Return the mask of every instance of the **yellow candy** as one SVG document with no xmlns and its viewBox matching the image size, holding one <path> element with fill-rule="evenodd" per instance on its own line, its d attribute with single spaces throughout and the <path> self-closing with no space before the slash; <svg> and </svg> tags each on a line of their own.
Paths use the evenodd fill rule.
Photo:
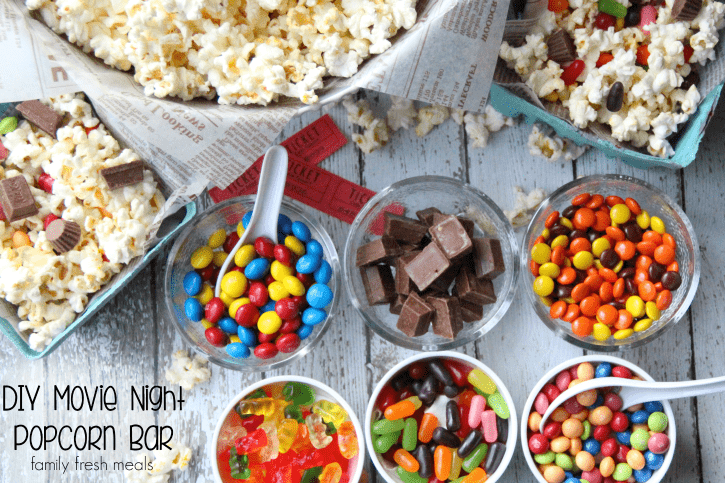
<svg viewBox="0 0 725 483">
<path fill-rule="evenodd" d="M 560 273 L 560 269 L 558 265 L 551 262 L 547 262 L 539 267 L 539 274 L 553 278 L 558 277 Z"/>
<path fill-rule="evenodd" d="M 221 286 L 221 290 L 235 299 L 241 296 L 247 288 L 247 280 L 243 273 L 238 271 L 232 271 L 227 273 L 222 277 Z"/>
<path fill-rule="evenodd" d="M 237 311 L 240 307 L 249 303 L 250 303 L 250 299 L 246 297 L 242 297 L 235 300 L 230 304 L 229 309 L 229 313 L 230 317 L 234 318 Z"/>
<path fill-rule="evenodd" d="M 652 319 L 653 321 L 658 320 L 661 316 L 661 311 L 657 307 L 655 301 L 648 301 L 645 305 L 645 312 L 648 318 Z"/>
<path fill-rule="evenodd" d="M 453 450 L 453 455 L 451 467 L 448 477 L 449 481 L 452 481 L 459 478 L 462 467 L 463 460 L 458 454 L 458 450 Z"/>
<path fill-rule="evenodd" d="M 241 341 L 238 336 L 239 335 L 233 334 L 235 335 L 231 335 L 230 334 L 229 339 L 231 343 L 237 342 L 235 343 L 240 343 Z"/>
<path fill-rule="evenodd" d="M 246 267 L 256 256 L 256 252 L 253 245 L 249 244 L 245 244 L 239 248 L 235 255 L 234 260 L 235 264 L 239 267 Z"/>
<path fill-rule="evenodd" d="M 664 234 L 666 231 L 666 229 L 664 221 L 658 217 L 654 216 L 650 218 L 650 223 L 652 230 L 660 234 Z"/>
<path fill-rule="evenodd" d="M 631 215 L 630 209 L 624 204 L 620 204 L 613 205 L 610 211 L 610 215 L 611 221 L 617 224 L 621 224 L 626 223 L 629 219 Z"/>
<path fill-rule="evenodd" d="M 283 283 L 279 281 L 276 281 L 271 283 L 268 287 L 269 296 L 271 300 L 277 301 L 289 296 L 290 294 Z"/>
<path fill-rule="evenodd" d="M 542 303 L 547 307 L 550 307 L 554 302 L 554 301 L 551 297 L 545 296 L 540 296 L 539 298 Z"/>
<path fill-rule="evenodd" d="M 203 246 L 194 251 L 191 256 L 190 261 L 193 268 L 198 269 L 202 269 L 207 267 L 212 261 L 214 256 L 214 252 L 211 248 L 207 246 Z"/>
<path fill-rule="evenodd" d="M 531 254 L 532 259 L 537 263 L 541 265 L 546 263 L 550 261 L 551 249 L 546 243 L 538 243 L 532 247 Z"/>
<path fill-rule="evenodd" d="M 236 230 L 239 237 L 241 238 L 241 237 L 245 231 L 245 229 L 242 222 L 239 222 Z"/>
<path fill-rule="evenodd" d="M 359 451 L 358 441 L 354 426 L 351 421 L 344 421 L 337 429 L 338 441 L 338 445 L 341 455 L 348 460 L 353 458 Z"/>
<path fill-rule="evenodd" d="M 223 251 L 219 251 L 214 253 L 213 260 L 214 265 L 218 267 L 221 267 L 224 263 L 229 254 Z"/>
<path fill-rule="evenodd" d="M 293 419 L 284 419 L 277 427 L 277 433 L 279 440 L 279 453 L 286 453 L 291 447 L 296 437 L 299 426 L 299 423 Z"/>
<path fill-rule="evenodd" d="M 548 239 L 550 235 L 550 232 L 548 228 L 546 228 L 542 231 L 541 235 L 544 239 Z"/>
<path fill-rule="evenodd" d="M 221 247 L 226 239 L 226 231 L 223 229 L 219 229 L 213 233 L 209 238 L 207 243 L 210 248 L 215 249 Z"/>
<path fill-rule="evenodd" d="M 272 311 L 268 311 L 261 314 L 258 320 L 257 324 L 258 328 L 262 333 L 267 334 L 273 334 L 278 331 L 282 324 L 282 320 L 276 312 Z"/>
<path fill-rule="evenodd" d="M 418 396 L 412 396 L 405 399 L 406 400 L 412 402 L 416 410 L 420 409 L 421 406 L 422 408 L 422 402 Z"/>
<path fill-rule="evenodd" d="M 623 268 L 624 263 L 621 259 L 613 269 L 614 272 L 617 273 Z"/>
<path fill-rule="evenodd" d="M 209 328 L 214 327 L 214 324 L 213 324 L 206 319 L 205 318 L 201 320 L 201 323 L 205 330 Z"/>
<path fill-rule="evenodd" d="M 597 258 L 595 258 L 594 263 L 595 268 L 597 268 L 597 270 L 602 270 L 600 269 L 604 268 L 599 259 Z"/>
<path fill-rule="evenodd" d="M 300 256 L 304 255 L 306 253 L 306 249 L 304 243 L 303 243 L 293 235 L 288 235 L 284 241 L 285 246 L 289 248 L 295 255 Z"/>
<path fill-rule="evenodd" d="M 650 328 L 653 322 L 653 320 L 649 318 L 645 318 L 640 320 L 635 323 L 633 328 L 635 332 L 642 332 Z"/>
<path fill-rule="evenodd" d="M 611 335 L 611 331 L 608 326 L 602 323 L 598 322 L 593 325 L 593 329 L 592 334 L 595 339 L 599 341 L 606 341 Z"/>
<path fill-rule="evenodd" d="M 625 308 L 635 319 L 641 317 L 645 315 L 645 304 L 643 300 L 638 296 L 634 295 L 629 297 L 625 303 Z"/>
<path fill-rule="evenodd" d="M 552 278 L 547 276 L 543 276 L 539 275 L 534 281 L 533 286 L 534 291 L 537 295 L 546 297 L 552 293 L 554 289 L 554 282 Z"/>
<path fill-rule="evenodd" d="M 204 283 L 200 292 L 196 297 L 202 305 L 203 306 L 207 304 L 214 296 L 214 291 L 208 283 Z"/>
<path fill-rule="evenodd" d="M 314 403 L 311 407 L 312 412 L 319 415 L 324 422 L 328 423 L 332 422 L 335 427 L 336 428 L 340 427 L 344 421 L 348 419 L 349 417 L 345 410 L 337 404 L 326 400 L 321 400 Z"/>
<path fill-rule="evenodd" d="M 234 302 L 235 298 L 222 290 L 219 297 L 223 302 L 226 308 L 227 307 L 228 307 Z"/>
<path fill-rule="evenodd" d="M 592 266 L 593 262 L 594 262 L 594 258 L 591 252 L 586 251 L 582 251 L 575 254 L 572 261 L 575 268 L 582 270 L 585 270 Z"/>
<path fill-rule="evenodd" d="M 290 276 L 284 278 L 282 281 L 286 290 L 293 296 L 299 296 L 304 295 L 306 290 L 303 283 L 295 276 L 290 275 Z"/>
<path fill-rule="evenodd" d="M 277 413 L 283 414 L 283 409 L 292 403 L 282 399 L 272 398 L 258 398 L 256 399 L 248 399 L 240 401 L 236 408 L 238 413 L 242 415 L 263 415 L 265 418 L 265 422 Z"/>
<path fill-rule="evenodd" d="M 271 264 L 270 268 L 270 272 L 273 278 L 278 281 L 283 281 L 284 278 L 293 274 L 293 268 L 286 266 L 277 260 L 274 260 Z"/>
<path fill-rule="evenodd" d="M 323 470 L 320 474 L 318 478 L 319 483 L 337 483 L 341 480 L 342 474 L 342 470 L 340 464 L 336 462 L 334 462 L 326 465 Z"/>
<path fill-rule="evenodd" d="M 607 239 L 603 238 L 597 238 L 592 244 L 592 252 L 595 257 L 600 257 L 601 253 L 606 250 L 611 248 L 611 244 Z"/>
<path fill-rule="evenodd" d="M 636 216 L 636 222 L 641 229 L 645 230 L 649 228 L 650 222 L 650 217 L 649 213 L 645 210 L 643 210 L 640 214 Z"/>
<path fill-rule="evenodd" d="M 556 237 L 555 237 L 553 241 L 551 243 L 551 247 L 554 248 L 558 246 L 561 246 L 565 248 L 568 246 L 569 240 L 568 236 L 564 235 L 560 235 Z"/>
<path fill-rule="evenodd" d="M 485 394 L 489 395 L 494 393 L 497 389 L 495 383 L 489 376 L 479 369 L 474 369 L 468 374 L 467 378 L 468 382 Z"/>
<path fill-rule="evenodd" d="M 613 337 L 617 340 L 622 340 L 626 338 L 631 336 L 634 332 L 634 330 L 630 328 L 626 329 L 624 329 L 616 331 L 613 335 Z"/>
<path fill-rule="evenodd" d="M 572 230 L 574 229 L 572 222 L 567 218 L 563 217 L 562 217 L 559 219 L 559 223 L 564 226 Z"/>
</svg>

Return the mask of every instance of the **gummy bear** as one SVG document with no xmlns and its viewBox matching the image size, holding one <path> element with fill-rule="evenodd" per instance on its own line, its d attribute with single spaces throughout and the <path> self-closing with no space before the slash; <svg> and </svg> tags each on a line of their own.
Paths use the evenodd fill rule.
<svg viewBox="0 0 725 483">
<path fill-rule="evenodd" d="M 282 419 L 284 408 L 290 404 L 289 402 L 279 399 L 265 398 L 261 398 L 257 399 L 243 400 L 236 407 L 237 413 L 244 418 L 244 415 L 263 415 L 266 421 L 277 419 Z"/>
<path fill-rule="evenodd" d="M 338 429 L 338 444 L 341 456 L 349 460 L 358 454 L 358 442 L 354 426 L 351 421 L 344 421 Z"/>
<path fill-rule="evenodd" d="M 284 387 L 282 393 L 286 401 L 291 401 L 293 404 L 298 406 L 309 405 L 313 403 L 315 399 L 315 392 L 311 387 L 305 384 L 297 382 L 288 382 Z"/>
<path fill-rule="evenodd" d="M 309 436 L 309 430 L 306 424 L 299 424 L 296 436 L 291 449 L 297 453 L 302 453 L 314 449 L 311 443 Z"/>
<path fill-rule="evenodd" d="M 264 420 L 264 415 L 251 415 L 241 420 L 241 424 L 248 432 L 257 429 Z"/>
<path fill-rule="evenodd" d="M 316 401 L 312 406 L 312 412 L 320 415 L 325 422 L 332 422 L 337 429 L 348 417 L 348 415 L 342 407 L 335 403 L 325 400 Z"/>
<path fill-rule="evenodd" d="M 279 455 L 279 448 L 280 444 L 275 423 L 266 420 L 257 431 L 262 430 L 266 433 L 267 441 L 266 446 L 261 449 L 260 454 L 261 461 L 264 462 L 276 459 Z"/>
<path fill-rule="evenodd" d="M 279 453 L 285 453 L 292 447 L 297 435 L 299 424 L 295 419 L 284 419 L 277 428 L 277 435 L 279 439 Z"/>
<path fill-rule="evenodd" d="M 250 433 L 246 436 L 238 439 L 235 443 L 236 452 L 240 455 L 254 452 L 260 450 L 268 445 L 268 437 L 266 432 L 260 428 Z"/>
<path fill-rule="evenodd" d="M 342 470 L 340 464 L 336 462 L 334 462 L 325 466 L 322 472 L 319 477 L 319 483 L 339 483 L 342 476 Z"/>
<path fill-rule="evenodd" d="M 309 414 L 305 420 L 307 426 L 309 431 L 309 437 L 312 444 L 316 449 L 321 449 L 326 447 L 331 443 L 333 438 L 326 434 L 327 427 L 319 414 Z"/>
</svg>

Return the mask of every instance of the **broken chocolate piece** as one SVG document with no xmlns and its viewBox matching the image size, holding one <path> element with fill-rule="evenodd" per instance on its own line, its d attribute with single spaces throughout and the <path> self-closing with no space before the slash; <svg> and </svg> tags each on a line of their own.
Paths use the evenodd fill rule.
<svg viewBox="0 0 725 483">
<path fill-rule="evenodd" d="M 470 238 L 473 238 L 475 229 L 475 223 L 474 221 L 464 217 L 458 217 L 458 219 L 464 227 L 466 231 L 466 232 Z"/>
<path fill-rule="evenodd" d="M 420 250 L 407 253 L 395 259 L 395 289 L 397 293 L 407 296 L 415 287 L 413 283 L 404 268 L 406 264 L 415 258 L 421 251 Z"/>
<path fill-rule="evenodd" d="M 500 240 L 493 238 L 473 238 L 473 261 L 476 277 L 481 278 L 494 279 L 505 271 L 505 266 L 504 257 L 502 252 Z"/>
<path fill-rule="evenodd" d="M 675 0 L 671 12 L 671 16 L 679 21 L 692 21 L 697 15 L 702 7 L 702 0 Z"/>
<path fill-rule="evenodd" d="M 416 285 L 419 291 L 424 291 L 440 276 L 452 265 L 441 249 L 435 243 L 431 243 L 409 262 L 405 264 L 404 269 L 410 278 Z"/>
<path fill-rule="evenodd" d="M 468 266 L 464 266 L 460 270 L 456 279 L 456 291 L 461 300 L 479 305 L 483 305 L 495 302 L 496 298 L 493 289 L 492 281 L 485 279 L 480 280 L 475 277 L 475 273 Z"/>
<path fill-rule="evenodd" d="M 56 219 L 47 226 L 46 233 L 46 238 L 53 246 L 56 252 L 63 253 L 70 251 L 79 243 L 81 234 L 81 227 L 75 222 L 62 219 Z"/>
<path fill-rule="evenodd" d="M 396 241 L 388 237 L 381 237 L 359 247 L 356 253 L 356 266 L 370 265 L 389 261 L 393 258 L 400 255 L 402 252 Z"/>
<path fill-rule="evenodd" d="M 385 212 L 384 215 L 384 231 L 383 235 L 393 238 L 397 241 L 416 245 L 420 243 L 426 235 L 428 227 L 419 221 L 403 216 Z"/>
<path fill-rule="evenodd" d="M 7 219 L 11 222 L 26 218 L 38 214 L 39 211 L 35 204 L 35 201 L 26 180 L 22 174 L 11 178 L 7 178 L 0 181 L 0 204 Z"/>
<path fill-rule="evenodd" d="M 454 260 L 462 258 L 463 256 L 472 251 L 472 243 L 471 239 L 468 235 L 465 228 L 457 217 L 453 215 L 447 215 L 441 221 L 429 228 L 429 232 L 433 240 L 441 249 L 447 258 Z"/>
<path fill-rule="evenodd" d="M 572 39 L 566 31 L 562 29 L 557 29 L 549 38 L 547 42 L 549 57 L 557 63 L 562 64 L 573 61 L 577 58 L 576 52 L 576 48 Z"/>
<path fill-rule="evenodd" d="M 360 267 L 360 271 L 367 298 L 370 305 L 379 305 L 391 302 L 395 296 L 395 282 L 389 265 L 374 265 L 368 266 Z"/>
<path fill-rule="evenodd" d="M 140 159 L 132 162 L 100 170 L 100 174 L 105 179 L 109 189 L 113 190 L 132 185 L 142 182 L 144 177 L 143 170 L 143 163 Z"/>
<path fill-rule="evenodd" d="M 469 323 L 478 321 L 482 319 L 483 315 L 483 306 L 468 302 L 462 299 L 459 300 L 461 314 L 463 321 Z"/>
<path fill-rule="evenodd" d="M 435 314 L 432 322 L 433 332 L 439 335 L 453 340 L 463 327 L 463 321 L 461 313 L 459 300 L 457 298 L 448 296 L 432 296 L 426 298 L 426 302 L 435 309 Z"/>
<path fill-rule="evenodd" d="M 37 100 L 30 100 L 19 104 L 16 108 L 23 116 L 26 120 L 41 130 L 45 132 L 56 139 L 56 132 L 64 116 L 59 114 L 52 108 L 44 104 Z"/>
<path fill-rule="evenodd" d="M 395 315 L 400 315 L 403 306 L 408 296 L 398 294 L 395 298 L 390 304 L 390 308 L 389 312 Z"/>
<path fill-rule="evenodd" d="M 428 329 L 435 312 L 434 308 L 426 303 L 418 294 L 412 292 L 408 297 L 403 305 L 396 327 L 410 337 L 417 337 L 426 333 Z"/>
<path fill-rule="evenodd" d="M 416 212 L 418 219 L 429 227 L 434 224 L 433 219 L 434 214 L 441 214 L 440 210 L 434 207 L 430 207 L 423 210 Z"/>
<path fill-rule="evenodd" d="M 435 289 L 446 294 L 449 294 L 449 289 L 451 285 L 457 276 L 461 266 L 460 264 L 453 265 L 447 270 L 436 280 L 431 285 L 430 289 Z"/>
</svg>

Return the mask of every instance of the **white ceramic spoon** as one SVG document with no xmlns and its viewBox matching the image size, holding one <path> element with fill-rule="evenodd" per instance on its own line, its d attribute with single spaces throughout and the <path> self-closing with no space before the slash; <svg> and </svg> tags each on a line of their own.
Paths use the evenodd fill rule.
<svg viewBox="0 0 725 483">
<path fill-rule="evenodd" d="M 619 394 L 623 402 L 622 407 L 627 408 L 644 402 L 666 400 L 703 395 L 725 391 L 725 376 L 700 380 L 676 382 L 660 382 L 642 381 L 623 378 L 611 377 L 596 378 L 578 384 L 566 390 L 551 403 L 542 418 L 539 431 L 543 432 L 544 427 L 547 420 L 555 409 L 571 398 L 585 391 L 606 387 L 621 387 Z"/>
<path fill-rule="evenodd" d="M 227 257 L 220 270 L 215 289 L 215 296 L 219 298 L 221 289 L 221 281 L 239 248 L 249 240 L 253 241 L 259 236 L 267 237 L 277 244 L 278 222 L 280 208 L 287 176 L 288 162 L 288 154 L 285 148 L 278 145 L 268 149 L 264 158 L 259 179 L 257 197 L 254 204 L 253 213 L 245 231 Z"/>
</svg>

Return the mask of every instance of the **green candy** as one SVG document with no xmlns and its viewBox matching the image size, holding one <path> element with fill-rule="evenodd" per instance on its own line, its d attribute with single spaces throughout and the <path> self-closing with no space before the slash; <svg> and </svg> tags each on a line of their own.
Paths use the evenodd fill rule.
<svg viewBox="0 0 725 483">
<path fill-rule="evenodd" d="M 460 477 L 454 480 L 450 481 L 450 483 L 462 483 L 463 481 L 467 476 L 468 475 L 461 477 Z"/>
<path fill-rule="evenodd" d="M 297 406 L 289 405 L 284 408 L 283 414 L 284 413 L 285 418 L 289 419 L 293 419 L 300 423 L 304 423 L 304 418 L 302 415 L 301 409 Z"/>
<path fill-rule="evenodd" d="M 251 471 L 248 466 L 248 455 L 241 455 L 241 456 L 236 453 L 236 449 L 233 445 L 230 452 L 230 457 L 229 462 L 231 473 L 232 478 L 237 479 L 248 479 L 251 475 Z"/>
<path fill-rule="evenodd" d="M 417 438 L 418 428 L 417 421 L 413 418 L 405 419 L 403 432 L 402 443 L 402 447 L 407 451 L 411 451 L 415 450 L 418 441 Z"/>
<path fill-rule="evenodd" d="M 315 392 L 311 387 L 305 384 L 297 382 L 289 382 L 283 387 L 282 393 L 286 401 L 291 401 L 294 405 L 303 406 L 310 405 L 315 402 Z"/>
<path fill-rule="evenodd" d="M 668 424 L 668 419 L 666 415 L 662 412 L 657 412 L 651 413 L 648 419 L 648 426 L 651 431 L 659 433 L 664 431 Z"/>
<path fill-rule="evenodd" d="M 499 417 L 502 419 L 508 419 L 510 415 L 509 409 L 502 395 L 497 391 L 490 395 L 486 396 L 487 404 L 495 413 Z"/>
<path fill-rule="evenodd" d="M 400 479 L 405 483 L 427 483 L 429 479 L 421 477 L 416 473 L 405 471 L 402 467 L 398 466 L 396 472 Z"/>
<path fill-rule="evenodd" d="M 4 135 L 9 133 L 13 131 L 17 128 L 18 123 L 18 119 L 15 117 L 6 117 L 0 121 L 0 135 Z"/>
<path fill-rule="evenodd" d="M 534 459 L 536 463 L 541 464 L 549 464 L 553 462 L 554 462 L 556 455 L 557 454 L 550 450 L 546 452 L 546 453 L 534 455 Z"/>
<path fill-rule="evenodd" d="M 265 398 L 269 396 L 266 393 L 263 389 L 259 388 L 250 394 L 243 398 L 243 399 L 247 400 L 248 399 L 252 399 Z"/>
<path fill-rule="evenodd" d="M 311 468 L 307 469 L 303 474 L 300 483 L 317 483 L 319 475 L 323 472 L 323 466 L 318 466 Z"/>
<path fill-rule="evenodd" d="M 375 422 L 372 426 L 372 433 L 375 434 L 381 435 L 403 430 L 405 425 L 405 420 L 401 419 L 395 420 L 393 421 L 385 419 L 380 420 Z"/>
<path fill-rule="evenodd" d="M 488 445 L 485 443 L 481 443 L 467 456 L 463 459 L 462 464 L 462 469 L 469 473 L 471 473 L 475 468 L 479 466 L 486 456 L 488 449 Z"/>
<path fill-rule="evenodd" d="M 650 436 L 649 431 L 642 429 L 638 429 L 632 433 L 630 440 L 630 444 L 632 448 L 641 451 L 645 451 L 648 447 L 648 443 Z"/>
<path fill-rule="evenodd" d="M 591 424 L 588 420 L 584 420 L 582 423 L 583 428 L 583 432 L 581 436 L 581 440 L 584 441 L 588 439 L 591 435 L 592 427 L 591 429 Z"/>
<path fill-rule="evenodd" d="M 613 479 L 617 481 L 624 481 L 628 479 L 632 474 L 632 469 L 626 462 L 617 464 L 613 473 L 612 474 Z"/>
<path fill-rule="evenodd" d="M 568 471 L 573 469 L 573 460 L 569 455 L 562 453 L 556 455 L 555 460 L 555 464 L 565 470 Z"/>
<path fill-rule="evenodd" d="M 627 7 L 618 2 L 614 0 L 599 0 L 598 5 L 600 13 L 601 12 L 609 14 L 617 18 L 624 18 L 627 13 Z"/>
<path fill-rule="evenodd" d="M 374 448 L 377 453 L 383 453 L 387 452 L 398 439 L 400 437 L 401 431 L 395 431 L 397 432 L 388 433 L 380 435 L 373 443 Z"/>
</svg>

